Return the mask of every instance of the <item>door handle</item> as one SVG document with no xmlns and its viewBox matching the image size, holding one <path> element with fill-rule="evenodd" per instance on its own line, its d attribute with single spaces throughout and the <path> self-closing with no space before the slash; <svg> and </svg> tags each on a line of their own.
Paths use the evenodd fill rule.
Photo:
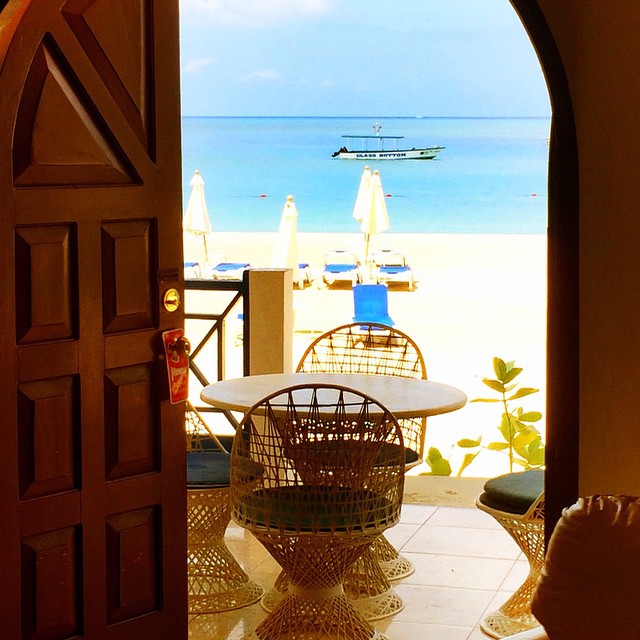
<svg viewBox="0 0 640 640">
<path fill-rule="evenodd" d="M 174 362 L 181 357 L 189 357 L 191 349 L 191 343 L 185 336 L 175 336 L 172 341 L 168 342 L 167 347 L 168 354 Z"/>
</svg>

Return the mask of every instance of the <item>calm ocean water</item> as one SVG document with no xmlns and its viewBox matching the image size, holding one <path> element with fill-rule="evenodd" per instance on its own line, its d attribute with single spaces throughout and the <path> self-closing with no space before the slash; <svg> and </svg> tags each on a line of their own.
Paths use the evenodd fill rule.
<svg viewBox="0 0 640 640">
<path fill-rule="evenodd" d="M 382 124 L 382 135 L 403 135 L 408 146 L 443 146 L 447 148 L 433 161 L 377 161 L 369 164 L 380 171 L 391 224 L 390 232 L 406 233 L 541 234 L 546 232 L 548 140 L 550 123 L 548 118 L 399 118 L 183 117 L 183 178 L 185 207 L 190 191 L 188 184 L 194 170 L 198 169 L 205 181 L 207 204 L 214 231 L 277 231 L 286 195 L 293 194 L 299 212 L 298 229 L 303 232 L 359 232 L 358 224 L 352 217 L 353 204 L 365 162 L 333 159 L 330 155 L 344 144 L 341 135 L 371 134 L 374 122 Z"/>
</svg>

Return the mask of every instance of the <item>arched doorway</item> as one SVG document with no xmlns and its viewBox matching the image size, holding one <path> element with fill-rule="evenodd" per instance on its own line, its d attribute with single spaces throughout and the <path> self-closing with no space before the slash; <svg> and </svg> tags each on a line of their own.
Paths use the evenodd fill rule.
<svg viewBox="0 0 640 640">
<path fill-rule="evenodd" d="M 561 507 L 572 502 L 577 484 L 577 457 L 575 431 L 558 440 L 560 432 L 577 429 L 577 425 L 568 426 L 577 414 L 577 312 L 577 166 L 572 105 L 561 60 L 543 14 L 537 3 L 527 3 L 515 0 L 512 4 L 530 35 L 547 79 L 553 110 L 553 130 L 550 148 L 548 229 L 549 260 L 548 358 L 547 373 L 548 404 L 546 414 L 548 422 L 548 461 L 549 475 L 552 479 L 559 474 L 558 479 L 549 490 L 549 522 L 553 522 Z M 562 356 L 555 351 L 556 345 L 562 345 Z M 554 498 L 555 492 L 561 488 L 562 494 Z"/>
<path fill-rule="evenodd" d="M 545 499 L 546 505 L 547 539 L 565 506 L 572 504 L 578 496 L 579 375 L 579 291 L 578 261 L 579 223 L 578 157 L 573 105 L 563 64 L 555 42 L 539 4 L 525 0 L 510 0 L 521 19 L 537 52 L 548 84 L 553 113 L 550 149 L 548 191 L 548 299 L 547 336 L 547 443 Z"/>
</svg>

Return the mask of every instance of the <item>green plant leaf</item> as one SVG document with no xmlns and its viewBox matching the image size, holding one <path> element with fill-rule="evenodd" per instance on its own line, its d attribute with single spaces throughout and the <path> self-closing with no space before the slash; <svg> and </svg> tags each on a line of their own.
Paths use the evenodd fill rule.
<svg viewBox="0 0 640 640">
<path fill-rule="evenodd" d="M 507 371 L 507 366 L 505 362 L 500 358 L 494 357 L 493 360 L 493 366 L 495 374 L 498 379 L 502 379 Z"/>
<path fill-rule="evenodd" d="M 425 460 L 431 469 L 432 475 L 445 476 L 450 476 L 452 471 L 448 460 L 443 458 L 440 451 L 436 447 L 431 447 L 428 452 L 427 458 Z"/>
<path fill-rule="evenodd" d="M 442 458 L 431 464 L 432 474 L 438 476 L 451 476 L 452 470 L 449 461 L 443 458 Z"/>
<path fill-rule="evenodd" d="M 535 422 L 539 421 L 542 417 L 542 413 L 535 411 L 531 411 L 521 414 L 519 417 L 520 421 L 525 422 Z"/>
<path fill-rule="evenodd" d="M 545 447 L 541 440 L 541 439 L 532 442 L 528 449 L 528 460 L 530 465 L 534 467 L 539 467 L 544 465 L 545 457 Z"/>
<path fill-rule="evenodd" d="M 464 438 L 458 441 L 457 440 L 457 445 L 462 448 L 474 448 L 480 446 L 481 442 L 481 436 L 475 439 Z"/>
<path fill-rule="evenodd" d="M 500 451 L 508 449 L 509 447 L 508 443 L 498 442 L 493 442 L 488 445 L 487 444 L 487 449 L 496 451 Z"/>
<path fill-rule="evenodd" d="M 527 430 L 523 430 L 516 435 L 513 441 L 513 445 L 516 450 L 520 451 L 526 447 L 536 439 L 540 437 L 538 433 L 534 429 L 533 431 Z"/>
<path fill-rule="evenodd" d="M 425 460 L 426 464 L 431 464 L 439 460 L 444 458 L 438 448 L 434 447 L 430 447 L 428 451 L 427 457 Z"/>
<path fill-rule="evenodd" d="M 487 386 L 496 391 L 500 393 L 503 393 L 505 389 L 503 384 L 499 380 L 495 380 L 483 378 L 483 383 Z"/>
<path fill-rule="evenodd" d="M 519 419 L 515 419 L 511 422 L 514 428 L 514 432 L 518 433 L 521 432 L 527 432 L 532 429 L 537 433 L 538 433 L 534 426 L 520 421 Z"/>
<path fill-rule="evenodd" d="M 507 414 L 502 414 L 502 420 L 500 425 L 498 428 L 504 439 L 507 443 L 511 441 L 515 433 L 515 423 L 517 420 L 514 416 Z"/>
<path fill-rule="evenodd" d="M 459 470 L 456 476 L 460 477 L 463 472 L 473 461 L 477 456 L 479 452 L 474 453 L 466 453 L 462 462 Z"/>
<path fill-rule="evenodd" d="M 478 402 L 493 403 L 500 402 L 500 400 L 495 398 L 475 398 L 477 399 L 473 399 L 469 402 Z"/>
<path fill-rule="evenodd" d="M 512 381 L 524 370 L 521 368 L 514 367 L 505 374 L 502 379 L 504 383 L 507 383 Z"/>
<path fill-rule="evenodd" d="M 508 398 L 507 397 L 507 401 L 511 401 L 520 398 L 536 393 L 540 390 L 539 389 L 533 388 L 521 387 L 518 391 Z"/>
</svg>

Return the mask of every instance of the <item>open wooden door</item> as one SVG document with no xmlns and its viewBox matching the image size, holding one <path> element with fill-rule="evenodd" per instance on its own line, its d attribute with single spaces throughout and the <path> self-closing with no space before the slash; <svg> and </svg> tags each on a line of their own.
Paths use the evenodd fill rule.
<svg viewBox="0 0 640 640">
<path fill-rule="evenodd" d="M 4 640 L 59 640 L 78 637 L 93 640 L 186 639 L 186 507 L 183 405 L 169 403 L 161 332 L 183 326 L 182 308 L 169 312 L 162 303 L 170 288 L 182 293 L 178 0 L 10 0 L 0 15 L 0 462 L 0 636 Z"/>
</svg>

